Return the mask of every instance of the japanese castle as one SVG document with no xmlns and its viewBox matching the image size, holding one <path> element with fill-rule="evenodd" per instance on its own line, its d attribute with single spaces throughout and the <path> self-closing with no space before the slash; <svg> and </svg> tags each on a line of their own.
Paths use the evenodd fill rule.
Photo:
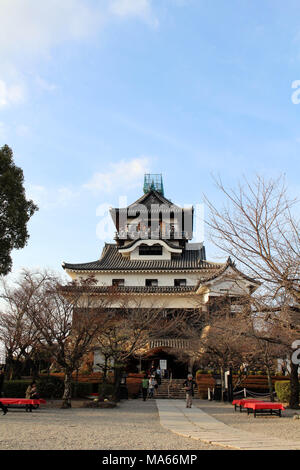
<svg viewBox="0 0 300 470">
<path fill-rule="evenodd" d="M 199 309 L 207 315 L 215 306 L 216 299 L 226 294 L 230 301 L 232 311 L 239 308 L 239 299 L 243 296 L 251 294 L 258 286 L 256 282 L 239 271 L 230 258 L 224 263 L 209 262 L 206 258 L 205 248 L 202 242 L 192 243 L 193 231 L 194 207 L 182 208 L 174 204 L 164 196 L 162 176 L 146 174 L 144 180 L 144 194 L 136 201 L 124 208 L 111 208 L 110 213 L 116 229 L 115 243 L 105 243 L 101 256 L 95 261 L 75 264 L 63 263 L 63 268 L 72 279 L 87 278 L 93 276 L 98 282 L 92 291 L 101 298 L 113 285 L 117 290 L 119 295 L 133 295 L 138 297 L 141 305 L 145 308 L 155 305 L 166 312 L 183 309 Z M 132 372 L 139 370 L 146 370 L 153 361 L 171 371 L 174 377 L 184 377 L 188 370 L 193 370 L 193 358 L 191 357 L 189 341 L 182 338 L 158 337 L 149 341 L 147 354 L 140 361 L 132 364 Z M 188 360 L 180 362 L 174 351 L 184 351 L 189 349 Z M 94 372 L 100 359 L 95 348 L 94 357 Z"/>
</svg>

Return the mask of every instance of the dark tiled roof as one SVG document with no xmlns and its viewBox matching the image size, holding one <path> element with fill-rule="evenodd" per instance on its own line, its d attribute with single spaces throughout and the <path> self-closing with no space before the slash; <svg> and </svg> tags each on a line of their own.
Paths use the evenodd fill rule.
<svg viewBox="0 0 300 470">
<path fill-rule="evenodd" d="M 137 200 L 131 204 L 126 208 L 111 208 L 111 212 L 122 210 L 131 210 L 136 208 L 140 205 L 144 205 L 147 209 L 155 211 L 156 209 L 163 212 L 164 210 L 172 209 L 172 211 L 179 212 L 183 210 L 191 210 L 191 208 L 184 208 L 184 209 L 173 203 L 169 200 L 156 191 L 152 190 L 148 193 L 144 194 Z M 161 206 L 160 208 L 156 208 L 155 206 Z"/>
<path fill-rule="evenodd" d="M 151 209 L 151 204 L 164 205 L 166 206 L 180 209 L 179 207 L 174 204 L 173 203 L 158 192 L 154 190 L 151 190 L 151 191 L 147 193 L 142 196 L 136 201 L 128 206 L 130 208 L 137 206 L 135 205 L 144 204 L 147 208 Z"/>
<path fill-rule="evenodd" d="M 80 292 L 81 290 L 85 292 L 96 293 L 152 293 L 166 293 L 171 294 L 196 292 L 198 285 L 194 286 L 182 286 L 178 287 L 172 286 L 148 286 L 120 286 L 116 287 L 108 286 L 92 286 L 88 287 L 74 286 L 65 286 L 61 287 L 61 291 L 76 291 Z"/>
<path fill-rule="evenodd" d="M 77 264 L 63 263 L 63 269 L 94 271 L 144 271 L 185 270 L 207 270 L 211 275 L 224 267 L 224 264 L 211 263 L 203 260 L 202 256 L 203 250 L 184 250 L 182 254 L 172 255 L 171 260 L 131 260 L 127 257 L 123 257 L 118 251 L 117 245 L 113 244 L 105 244 L 102 254 L 101 259 L 87 263 Z"/>
<path fill-rule="evenodd" d="M 211 274 L 206 280 L 207 282 L 215 279 L 226 271 L 228 267 L 231 267 L 235 272 L 235 273 L 239 275 L 246 280 L 258 285 L 261 285 L 261 282 L 260 282 L 255 279 L 248 276 L 237 269 L 235 263 L 231 260 L 230 256 L 226 263 L 218 270 L 214 273 Z"/>
</svg>

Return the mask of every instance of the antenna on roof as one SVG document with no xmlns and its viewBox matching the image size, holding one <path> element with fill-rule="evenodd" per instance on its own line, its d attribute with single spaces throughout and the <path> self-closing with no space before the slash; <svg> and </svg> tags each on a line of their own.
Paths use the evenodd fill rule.
<svg viewBox="0 0 300 470">
<path fill-rule="evenodd" d="M 143 190 L 145 194 L 153 190 L 158 192 L 164 195 L 164 191 L 163 184 L 162 174 L 145 174 L 144 177 L 144 183 Z"/>
</svg>

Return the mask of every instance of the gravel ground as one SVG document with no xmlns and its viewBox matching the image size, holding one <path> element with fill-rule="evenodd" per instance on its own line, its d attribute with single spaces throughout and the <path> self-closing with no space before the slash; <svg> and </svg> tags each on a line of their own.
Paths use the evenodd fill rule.
<svg viewBox="0 0 300 470">
<path fill-rule="evenodd" d="M 284 440 L 300 440 L 300 419 L 293 420 L 293 416 L 300 413 L 300 411 L 286 409 L 285 411 L 282 411 L 282 417 L 268 415 L 264 416 L 257 416 L 255 419 L 252 413 L 248 416 L 246 411 L 240 413 L 238 409 L 235 413 L 234 408 L 231 404 L 225 404 L 217 402 L 212 402 L 205 400 L 194 400 L 194 404 L 200 408 L 205 412 L 211 415 L 220 421 L 232 427 L 258 435 L 275 437 Z"/>
<path fill-rule="evenodd" d="M 155 401 L 129 400 L 120 403 L 116 409 L 100 409 L 78 408 L 79 404 L 74 401 L 74 408 L 67 410 L 62 410 L 50 403 L 31 413 L 26 413 L 24 409 L 20 410 L 12 409 L 4 416 L 0 415 L 0 450 L 69 450 L 73 449 L 104 450 L 137 450 L 220 450 L 219 446 L 214 447 L 198 441 L 179 436 L 163 428 L 160 424 Z"/>
</svg>

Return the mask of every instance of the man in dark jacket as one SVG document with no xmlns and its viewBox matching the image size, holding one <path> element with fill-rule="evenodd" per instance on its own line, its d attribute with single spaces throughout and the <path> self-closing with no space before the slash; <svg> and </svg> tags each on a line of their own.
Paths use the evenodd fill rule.
<svg viewBox="0 0 300 470">
<path fill-rule="evenodd" d="M 4 382 L 4 372 L 2 368 L 0 371 L 0 399 L 1 400 L 3 384 Z M 5 406 L 0 400 L 0 408 L 2 409 L 4 416 L 7 412 L 7 406 Z"/>
<path fill-rule="evenodd" d="M 193 378 L 192 374 L 188 374 L 187 380 L 183 383 L 186 393 L 186 406 L 187 408 L 191 408 L 192 404 L 192 398 L 194 395 L 194 387 L 197 385 Z"/>
</svg>

